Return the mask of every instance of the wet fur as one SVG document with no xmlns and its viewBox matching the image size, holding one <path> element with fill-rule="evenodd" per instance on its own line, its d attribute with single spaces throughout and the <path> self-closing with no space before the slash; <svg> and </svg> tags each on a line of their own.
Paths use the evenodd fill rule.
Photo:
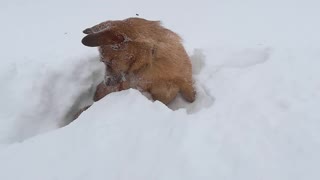
<svg viewBox="0 0 320 180">
<path fill-rule="evenodd" d="M 165 104 L 170 103 L 176 96 L 180 92 L 187 101 L 192 102 L 195 100 L 195 91 L 193 86 L 191 62 L 181 42 L 181 38 L 175 33 L 161 26 L 160 21 L 151 21 L 139 18 L 130 18 L 125 20 L 113 21 L 107 21 L 94 26 L 83 31 L 87 36 L 83 38 L 82 43 L 87 46 L 92 47 L 98 47 L 101 59 L 106 66 L 106 77 L 104 82 L 100 83 L 97 87 L 96 92 L 94 97 L 94 101 L 98 101 L 111 92 L 134 88 L 144 92 L 149 92 L 154 100 L 158 100 Z"/>
</svg>

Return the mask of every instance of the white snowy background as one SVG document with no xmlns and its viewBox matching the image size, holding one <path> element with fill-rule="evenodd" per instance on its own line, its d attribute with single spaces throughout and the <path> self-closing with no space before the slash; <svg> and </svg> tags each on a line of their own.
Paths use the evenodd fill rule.
<svg viewBox="0 0 320 180">
<path fill-rule="evenodd" d="M 320 2 L 316 0 L 240 0 L 211 0 L 183 1 L 161 0 L 157 1 L 137 0 L 133 1 L 83 0 L 54 1 L 34 0 L 1 0 L 0 11 L 0 85 L 0 180 L 7 180 L 171 180 L 293 180 L 320 180 L 320 12 Z M 106 20 L 127 18 L 137 15 L 143 18 L 162 21 L 164 25 L 182 36 L 186 48 L 192 59 L 198 96 L 196 102 L 188 104 L 178 97 L 168 108 L 159 102 L 152 102 L 134 89 L 111 94 L 95 104 L 69 125 L 71 114 L 78 108 L 90 103 L 94 87 L 102 79 L 103 65 L 98 60 L 98 54 L 95 48 L 84 47 L 81 43 L 83 29 Z"/>
</svg>

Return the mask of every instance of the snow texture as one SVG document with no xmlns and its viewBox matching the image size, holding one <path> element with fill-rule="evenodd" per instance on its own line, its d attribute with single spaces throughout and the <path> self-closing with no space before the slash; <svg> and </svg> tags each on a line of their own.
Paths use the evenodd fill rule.
<svg viewBox="0 0 320 180">
<path fill-rule="evenodd" d="M 1 33 L 0 52 L 0 180 L 87 180 L 91 179 L 148 180 L 196 180 L 229 179 L 316 180 L 320 179 L 319 167 L 320 159 L 320 63 L 319 31 L 320 26 L 318 22 L 320 3 L 316 1 L 271 0 L 262 2 L 246 0 L 242 1 L 172 1 L 166 0 L 153 2 L 144 0 L 107 2 L 98 0 L 86 1 L 40 1 L 4 0 L 0 7 Z M 76 120 L 71 122 L 73 113 L 79 108 L 91 104 L 95 86 L 104 79 L 103 64 L 98 61 L 98 50 L 81 45 L 82 30 L 107 19 L 123 19 L 138 14 L 143 18 L 161 20 L 165 26 L 180 34 L 192 60 L 197 98 L 191 105 L 178 96 L 168 107 L 157 101 L 153 102 L 138 91 L 132 89 L 111 94 L 95 103 Z"/>
</svg>

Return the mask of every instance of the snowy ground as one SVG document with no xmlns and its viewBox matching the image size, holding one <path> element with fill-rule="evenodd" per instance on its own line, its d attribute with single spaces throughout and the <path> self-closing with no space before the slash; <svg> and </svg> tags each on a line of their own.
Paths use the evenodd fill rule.
<svg viewBox="0 0 320 180">
<path fill-rule="evenodd" d="M 0 180 L 44 180 L 98 179 L 177 180 L 247 179 L 285 180 L 320 179 L 319 167 L 320 163 L 320 45 L 320 26 L 318 22 L 320 3 L 316 1 L 271 0 L 262 2 L 246 0 L 242 1 L 173 1 L 165 0 L 157 2 L 145 1 L 68 1 L 41 1 L 3 0 L 0 7 L 1 32 L 0 37 L 0 84 Z M 93 92 L 93 88 L 101 79 L 103 72 L 103 65 L 97 61 L 97 50 L 81 46 L 82 29 L 108 19 L 122 19 L 138 14 L 143 18 L 161 20 L 165 26 L 177 32 L 182 36 L 193 62 L 198 97 L 196 102 L 188 104 L 178 97 L 169 108 L 158 102 L 152 102 L 135 90 L 129 90 L 111 94 L 95 104 L 75 121 L 66 126 L 70 121 L 70 114 L 77 108 L 91 103 L 90 97 Z"/>
</svg>

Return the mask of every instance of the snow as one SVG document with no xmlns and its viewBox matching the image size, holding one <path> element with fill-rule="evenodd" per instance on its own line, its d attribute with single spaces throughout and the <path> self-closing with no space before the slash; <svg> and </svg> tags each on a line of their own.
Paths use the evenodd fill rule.
<svg viewBox="0 0 320 180">
<path fill-rule="evenodd" d="M 319 40 L 320 25 L 318 22 L 320 2 L 311 0 L 305 1 L 249 1 L 171 1 L 167 0 L 155 2 L 141 0 L 135 1 L 117 1 L 110 3 L 98 0 L 88 1 L 13 1 L 5 0 L 0 7 L 1 32 L 0 77 L 0 179 L 10 180 L 29 179 L 67 180 L 74 179 L 149 179 L 187 179 L 277 179 L 282 180 L 319 179 L 320 145 L 320 115 L 318 111 L 320 105 Z M 180 34 L 192 60 L 195 83 L 198 92 L 196 102 L 189 104 L 179 97 L 167 107 L 159 102 L 153 102 L 136 90 L 132 89 L 111 94 L 95 103 L 76 120 L 71 123 L 71 115 L 79 108 L 92 103 L 91 97 L 94 92 L 93 88 L 103 79 L 103 65 L 97 59 L 97 49 L 81 46 L 82 30 L 107 19 L 122 19 L 137 14 L 144 18 L 164 21 L 164 25 Z"/>
</svg>

